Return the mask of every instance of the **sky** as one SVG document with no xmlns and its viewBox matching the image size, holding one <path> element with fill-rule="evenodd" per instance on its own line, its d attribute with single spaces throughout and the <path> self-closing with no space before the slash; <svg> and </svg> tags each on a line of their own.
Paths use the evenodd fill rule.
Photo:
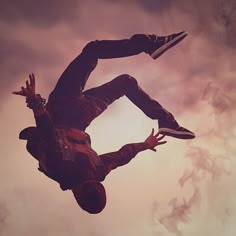
<svg viewBox="0 0 236 236">
<path fill-rule="evenodd" d="M 19 235 L 72 236 L 76 235 L 95 236 L 125 235 L 134 236 L 209 236 L 234 236 L 236 232 L 236 162 L 235 158 L 236 116 L 236 65 L 236 42 L 236 2 L 232 0 L 144 0 L 57 0 L 43 1 L 31 0 L 1 0 L 0 5 L 0 65 L 1 77 L 0 81 L 1 143 L 0 170 L 0 235 L 4 236 Z M 166 137 L 167 144 L 159 147 L 157 152 L 147 151 L 141 153 L 127 165 L 111 172 L 104 182 L 107 193 L 107 205 L 103 212 L 97 215 L 91 215 L 81 210 L 77 205 L 70 191 L 62 192 L 57 183 L 49 179 L 37 170 L 37 162 L 25 151 L 25 142 L 18 139 L 18 134 L 23 128 L 34 125 L 34 119 L 31 111 L 25 106 L 24 98 L 10 94 L 22 86 L 30 73 L 34 73 L 36 77 L 37 91 L 46 98 L 54 87 L 63 70 L 81 51 L 85 44 L 96 39 L 121 39 L 128 38 L 137 33 L 167 35 L 183 30 L 187 31 L 188 35 L 181 43 L 164 54 L 157 60 L 153 60 L 144 53 L 133 57 L 107 60 L 100 60 L 96 69 L 90 76 L 86 89 L 98 86 L 124 73 L 135 77 L 141 87 L 168 110 L 173 113 L 180 124 L 196 133 L 196 138 L 188 141 Z M 157 122 L 149 119 L 125 97 L 112 104 L 103 114 L 93 121 L 87 131 L 91 136 L 93 148 L 100 154 L 116 150 L 126 143 L 141 142 L 150 134 L 152 127 L 157 131 Z"/>
</svg>

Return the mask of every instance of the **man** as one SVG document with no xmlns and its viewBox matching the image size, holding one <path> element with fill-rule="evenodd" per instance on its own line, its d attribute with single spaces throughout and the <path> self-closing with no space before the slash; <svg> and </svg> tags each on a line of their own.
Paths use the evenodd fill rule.
<svg viewBox="0 0 236 236">
<path fill-rule="evenodd" d="M 150 149 L 155 151 L 155 147 L 165 143 L 165 141 L 161 141 L 165 135 L 171 136 L 176 138 L 187 139 L 196 137 L 192 132 L 182 127 L 177 123 L 172 114 L 163 108 L 159 103 L 148 96 L 138 85 L 137 81 L 131 76 L 124 74 L 101 86 L 84 91 L 84 88 L 90 74 L 96 66 L 98 59 L 106 59 L 132 56 L 144 52 L 150 55 L 154 60 L 187 36 L 186 31 L 164 37 L 153 35 L 136 34 L 129 39 L 119 40 L 110 40 L 94 41 L 87 44 L 80 55 L 71 62 L 61 76 L 55 88 L 50 95 L 46 107 L 45 100 L 35 93 L 35 78 L 32 73 L 29 77 L 29 81 L 26 81 L 26 87 L 21 87 L 21 90 L 13 93 L 19 95 L 25 96 L 26 100 L 27 106 L 33 110 L 37 127 L 30 127 L 23 130 L 20 134 L 20 139 L 27 139 L 27 149 L 39 162 L 39 170 L 52 179 L 58 182 L 62 190 L 71 189 L 80 207 L 89 213 L 93 214 L 101 212 L 105 206 L 106 202 L 106 196 L 104 187 L 101 183 L 109 172 L 118 167 L 126 164 L 140 152 L 145 150 Z M 159 131 L 155 136 L 153 129 L 151 135 L 142 143 L 128 144 L 124 146 L 116 152 L 104 154 L 99 156 L 91 147 L 91 141 L 89 135 L 84 132 L 91 122 L 99 115 L 112 103 L 123 95 L 125 95 L 150 118 L 158 120 L 159 127 Z M 158 134 L 162 134 L 161 138 Z"/>
</svg>

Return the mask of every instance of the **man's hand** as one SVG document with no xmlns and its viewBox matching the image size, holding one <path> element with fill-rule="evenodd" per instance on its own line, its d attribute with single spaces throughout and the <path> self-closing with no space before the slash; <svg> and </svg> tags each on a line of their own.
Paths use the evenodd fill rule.
<svg viewBox="0 0 236 236">
<path fill-rule="evenodd" d="M 35 97 L 36 93 L 35 95 L 35 77 L 33 73 L 29 75 L 29 80 L 26 81 L 26 87 L 24 87 L 22 86 L 20 91 L 16 91 L 12 92 L 14 94 L 24 96 L 27 98 L 30 98 Z"/>
<path fill-rule="evenodd" d="M 12 92 L 13 94 L 20 95 L 26 97 L 26 101 L 27 107 L 28 107 L 33 110 L 35 116 L 37 116 L 43 114 L 45 111 L 45 106 L 46 100 L 39 95 L 41 94 L 36 94 L 35 91 L 35 77 L 33 73 L 29 75 L 29 80 L 26 81 L 26 86 L 24 87 L 22 86 L 20 91 L 16 91 Z"/>
<path fill-rule="evenodd" d="M 148 148 L 151 150 L 156 152 L 156 151 L 155 147 L 159 145 L 165 144 L 167 142 L 165 141 L 159 141 L 162 140 L 165 136 L 166 135 L 159 136 L 159 133 L 158 133 L 154 135 L 154 129 L 152 129 L 152 131 L 150 135 L 149 135 L 145 141 L 145 143 L 149 144 L 148 145 Z"/>
</svg>

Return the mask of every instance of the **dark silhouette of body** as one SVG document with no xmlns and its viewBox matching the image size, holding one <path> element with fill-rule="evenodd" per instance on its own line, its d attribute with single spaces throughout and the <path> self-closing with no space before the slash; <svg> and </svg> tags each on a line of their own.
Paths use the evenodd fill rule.
<svg viewBox="0 0 236 236">
<path fill-rule="evenodd" d="M 184 139 L 195 138 L 194 134 L 190 131 L 182 127 L 177 123 L 172 114 L 165 109 L 140 88 L 135 78 L 127 74 L 120 75 L 111 81 L 101 86 L 84 91 L 84 88 L 90 74 L 96 67 L 98 59 L 106 59 L 132 56 L 144 52 L 156 59 L 167 50 L 182 40 L 187 35 L 184 31 L 179 33 L 163 37 L 139 34 L 132 36 L 130 39 L 93 41 L 87 44 L 80 55 L 71 62 L 59 79 L 55 88 L 49 96 L 48 103 L 44 106 L 45 100 L 35 93 L 35 78 L 32 73 L 29 77 L 29 81 L 26 81 L 26 87 L 21 87 L 21 91 L 12 93 L 26 97 L 27 106 L 33 110 L 37 126 L 24 129 L 20 134 L 20 138 L 27 140 L 27 149 L 39 162 L 39 170 L 52 179 L 58 182 L 62 190 L 72 190 L 78 203 L 82 208 L 90 213 L 98 213 L 105 207 L 106 201 L 105 189 L 101 183 L 110 171 L 118 167 L 126 164 L 140 152 L 149 149 L 154 150 L 157 145 L 164 144 L 166 141 L 159 141 L 166 135 Z M 159 124 L 159 131 L 155 136 L 153 131 L 144 142 L 138 143 L 127 144 L 119 150 L 115 152 L 99 155 L 91 148 L 91 141 L 89 136 L 85 131 L 91 122 L 105 110 L 112 103 L 124 95 L 145 113 L 149 118 L 158 120 Z M 158 134 L 162 134 L 161 138 Z"/>
</svg>

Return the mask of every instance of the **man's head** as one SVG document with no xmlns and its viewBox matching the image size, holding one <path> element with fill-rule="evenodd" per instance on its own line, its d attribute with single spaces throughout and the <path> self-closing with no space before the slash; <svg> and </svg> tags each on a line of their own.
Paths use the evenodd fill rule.
<svg viewBox="0 0 236 236">
<path fill-rule="evenodd" d="M 106 194 L 104 186 L 99 182 L 97 181 L 86 181 L 72 189 L 72 191 L 77 202 L 82 209 L 90 213 L 91 214 L 97 214 L 101 212 L 104 208 L 106 204 Z"/>
</svg>

